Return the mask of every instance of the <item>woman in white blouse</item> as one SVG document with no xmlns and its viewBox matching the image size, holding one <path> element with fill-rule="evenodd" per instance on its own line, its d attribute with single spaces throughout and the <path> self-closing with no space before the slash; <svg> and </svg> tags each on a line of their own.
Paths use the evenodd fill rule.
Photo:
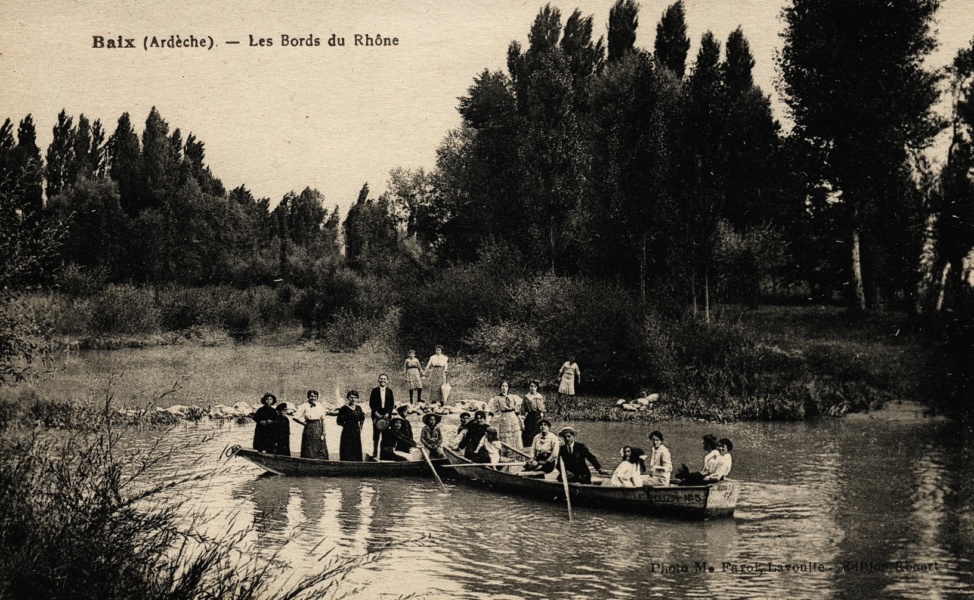
<svg viewBox="0 0 974 600">
<path fill-rule="evenodd" d="M 662 433 L 658 431 L 652 431 L 649 437 L 653 446 L 647 466 L 649 473 L 645 480 L 646 485 L 657 486 L 668 486 L 672 470 L 672 462 L 669 449 L 663 443 L 664 439 Z"/>
</svg>

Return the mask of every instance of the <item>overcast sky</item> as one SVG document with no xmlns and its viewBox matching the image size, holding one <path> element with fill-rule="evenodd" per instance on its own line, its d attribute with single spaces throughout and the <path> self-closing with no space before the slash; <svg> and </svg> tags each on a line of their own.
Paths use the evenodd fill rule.
<svg viewBox="0 0 974 600">
<path fill-rule="evenodd" d="M 516 38 L 525 44 L 530 23 L 544 2 L 520 0 L 388 0 L 310 2 L 306 0 L 199 1 L 75 0 L 3 0 L 3 19 L 0 23 L 0 117 L 16 120 L 33 113 L 42 152 L 46 151 L 58 111 L 101 119 L 110 134 L 122 112 L 129 112 L 140 133 L 151 106 L 156 106 L 168 123 L 205 141 L 208 163 L 229 189 L 245 183 L 257 196 L 268 196 L 275 204 L 286 192 L 312 186 L 325 193 L 327 206 L 349 206 L 366 180 L 375 196 L 384 189 L 391 168 L 433 167 L 436 148 L 449 129 L 458 126 L 457 101 L 482 69 L 504 69 L 508 43 Z M 780 2 L 769 0 L 686 0 L 692 60 L 703 32 L 709 29 L 722 41 L 740 24 L 757 60 L 754 76 L 761 87 L 776 99 L 774 53 L 781 43 Z M 937 22 L 941 47 L 929 62 L 944 65 L 974 36 L 974 0 L 944 0 Z M 637 46 L 651 49 L 657 23 L 670 0 L 642 0 Z M 553 1 L 566 18 L 576 7 L 595 18 L 596 35 L 604 34 L 612 0 Z M 142 49 L 145 36 L 167 39 L 172 35 L 214 38 L 214 49 Z M 133 38 L 138 49 L 93 49 L 93 36 L 114 37 Z M 396 47 L 354 47 L 354 34 L 399 38 Z M 281 36 L 320 39 L 319 47 L 281 47 Z M 250 36 L 272 39 L 272 47 L 250 47 Z M 328 47 L 331 34 L 346 38 L 345 47 Z"/>
</svg>

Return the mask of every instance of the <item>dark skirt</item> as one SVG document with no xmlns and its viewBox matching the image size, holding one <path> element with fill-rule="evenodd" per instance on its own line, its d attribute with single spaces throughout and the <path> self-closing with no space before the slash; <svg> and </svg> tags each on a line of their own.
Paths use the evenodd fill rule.
<svg viewBox="0 0 974 600">
<path fill-rule="evenodd" d="M 274 454 L 285 456 L 291 456 L 290 443 L 290 432 L 289 419 L 285 417 L 277 419 L 274 425 L 274 439 L 273 448 L 270 452 Z"/>
<path fill-rule="evenodd" d="M 326 442 L 324 439 L 324 431 L 322 421 L 310 421 L 305 425 L 302 437 L 301 454 L 301 458 L 307 458 L 328 459 L 328 452 Z"/>
<path fill-rule="evenodd" d="M 345 425 L 342 429 L 340 440 L 340 461 L 363 461 L 363 453 L 361 437 L 361 429 L 357 420 L 353 424 Z"/>
<path fill-rule="evenodd" d="M 524 418 L 524 427 L 522 433 L 522 448 L 528 448 L 532 446 L 534 438 L 539 432 L 538 424 L 541 419 L 541 412 L 528 411 Z"/>
</svg>

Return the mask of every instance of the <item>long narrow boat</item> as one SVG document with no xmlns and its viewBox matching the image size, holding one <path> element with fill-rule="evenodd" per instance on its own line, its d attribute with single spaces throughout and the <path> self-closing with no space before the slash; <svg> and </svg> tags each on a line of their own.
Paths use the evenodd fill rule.
<svg viewBox="0 0 974 600">
<path fill-rule="evenodd" d="M 604 485 L 600 482 L 591 484 L 569 483 L 568 488 L 572 504 L 584 505 L 650 516 L 672 516 L 694 519 L 704 519 L 733 516 L 740 492 L 740 482 L 733 480 L 725 480 L 710 485 L 621 487 Z M 521 464 L 496 468 L 491 466 L 478 466 L 450 449 L 445 449 L 448 460 L 460 468 L 448 468 L 443 471 L 454 471 L 458 479 L 501 491 L 544 500 L 564 502 L 564 485 L 556 480 L 539 476 L 538 472 L 522 474 Z"/>
<path fill-rule="evenodd" d="M 365 477 L 378 477 L 431 476 L 430 469 L 425 460 L 395 461 L 376 461 L 366 454 L 362 462 L 318 459 L 313 459 L 263 453 L 250 449 L 234 447 L 227 450 L 228 455 L 234 455 L 248 460 L 270 472 L 290 476 L 325 477 L 342 477 L 346 476 Z M 432 459 L 434 467 L 445 466 L 448 462 L 446 458 Z"/>
</svg>

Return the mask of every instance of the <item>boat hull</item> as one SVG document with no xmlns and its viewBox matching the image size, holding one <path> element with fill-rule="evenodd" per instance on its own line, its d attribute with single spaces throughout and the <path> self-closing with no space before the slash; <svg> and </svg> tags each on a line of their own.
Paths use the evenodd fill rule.
<svg viewBox="0 0 974 600">
<path fill-rule="evenodd" d="M 573 505 L 582 505 L 650 516 L 670 516 L 693 519 L 706 519 L 733 516 L 739 496 L 740 482 L 733 480 L 726 480 L 710 485 L 649 487 L 617 487 L 594 484 L 569 484 L 569 493 Z M 454 469 L 456 478 L 502 491 L 543 500 L 564 502 L 564 485 L 556 480 L 524 476 L 488 467 L 467 467 Z M 454 452 L 446 450 L 447 456 L 452 464 L 462 464 L 471 462 Z"/>
<path fill-rule="evenodd" d="M 272 473 L 289 476 L 320 477 L 404 477 L 408 476 L 425 477 L 431 476 L 430 468 L 424 460 L 416 461 L 386 461 L 378 462 L 371 460 L 358 462 L 303 458 L 262 453 L 249 449 L 237 449 L 234 454 L 239 457 L 243 458 Z M 432 459 L 433 466 L 442 466 L 447 464 L 447 459 Z"/>
</svg>

